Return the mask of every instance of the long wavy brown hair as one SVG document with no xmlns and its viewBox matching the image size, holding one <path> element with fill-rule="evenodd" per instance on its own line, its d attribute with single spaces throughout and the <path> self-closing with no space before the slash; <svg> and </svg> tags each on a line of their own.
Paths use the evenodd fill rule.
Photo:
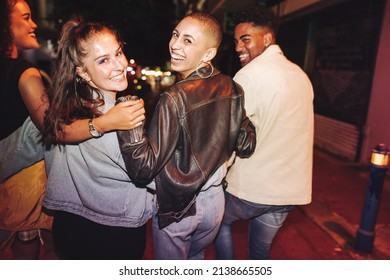
<svg viewBox="0 0 390 280">
<path fill-rule="evenodd" d="M 63 126 L 68 125 L 78 119 L 85 119 L 99 116 L 102 113 L 97 109 L 104 104 L 102 93 L 98 89 L 91 86 L 77 75 L 76 71 L 76 67 L 80 67 L 84 68 L 83 59 L 87 54 L 85 46 L 89 44 L 94 35 L 103 32 L 111 32 L 121 43 L 118 32 L 112 27 L 104 24 L 89 22 L 85 22 L 81 19 L 74 19 L 65 23 L 62 29 L 60 39 L 58 45 L 58 52 L 55 61 L 52 81 L 52 85 L 49 91 L 49 106 L 45 116 L 43 134 L 45 141 L 49 143 L 58 143 L 64 136 Z"/>
<path fill-rule="evenodd" d="M 10 16 L 11 12 L 17 1 L 15 0 L 1 0 L 0 9 L 0 30 L 1 34 L 0 39 L 1 37 L 0 44 L 0 61 L 4 61 L 6 58 L 10 57 L 12 41 L 11 23 Z"/>
</svg>

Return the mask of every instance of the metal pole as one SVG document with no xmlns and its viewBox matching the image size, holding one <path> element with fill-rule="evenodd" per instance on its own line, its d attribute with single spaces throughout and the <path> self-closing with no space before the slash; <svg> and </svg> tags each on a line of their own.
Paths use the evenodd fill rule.
<svg viewBox="0 0 390 280">
<path fill-rule="evenodd" d="M 370 173 L 367 192 L 360 226 L 357 233 L 355 248 L 361 252 L 370 253 L 372 252 L 375 235 L 375 228 L 382 190 L 388 162 L 389 150 L 384 144 L 378 144 L 372 151 Z"/>
</svg>

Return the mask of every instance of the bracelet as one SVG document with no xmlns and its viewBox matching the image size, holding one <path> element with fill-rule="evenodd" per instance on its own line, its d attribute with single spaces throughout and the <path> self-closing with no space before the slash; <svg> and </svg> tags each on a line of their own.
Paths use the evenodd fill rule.
<svg viewBox="0 0 390 280">
<path fill-rule="evenodd" d="M 89 125 L 89 131 L 92 137 L 96 137 L 94 138 L 102 136 L 103 134 L 97 131 L 93 124 L 93 120 L 95 119 L 91 118 L 88 123 Z"/>
</svg>

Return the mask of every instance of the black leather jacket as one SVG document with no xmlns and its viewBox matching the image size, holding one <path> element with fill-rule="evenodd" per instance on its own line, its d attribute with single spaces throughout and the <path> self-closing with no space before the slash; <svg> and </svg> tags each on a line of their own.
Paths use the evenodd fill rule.
<svg viewBox="0 0 390 280">
<path fill-rule="evenodd" d="M 236 151 L 236 155 L 240 157 L 250 157 L 255 149 L 256 141 L 255 128 L 246 116 L 244 105 L 244 97 L 242 88 L 229 77 L 214 69 L 214 73 L 208 78 L 200 78 L 195 71 L 185 79 L 176 83 L 162 94 L 156 108 L 146 135 L 141 143 L 134 144 L 130 143 L 127 131 L 118 131 L 118 137 L 121 150 L 129 175 L 134 181 L 145 184 L 155 178 L 158 207 L 159 227 L 162 228 L 187 216 L 193 215 L 196 211 L 194 202 L 197 194 L 213 173 Z M 210 67 L 205 67 L 198 70 L 203 77 L 210 75 Z"/>
</svg>

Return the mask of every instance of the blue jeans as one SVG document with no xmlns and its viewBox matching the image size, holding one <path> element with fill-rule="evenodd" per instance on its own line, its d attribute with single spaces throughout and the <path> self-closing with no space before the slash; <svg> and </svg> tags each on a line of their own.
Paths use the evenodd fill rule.
<svg viewBox="0 0 390 280">
<path fill-rule="evenodd" d="M 273 239 L 285 220 L 288 214 L 294 207 L 293 205 L 280 206 L 259 204 L 237 198 L 229 193 L 225 191 L 225 212 L 220 229 L 214 244 L 215 248 L 216 258 L 221 260 L 224 259 L 234 259 L 234 250 L 231 226 L 233 222 L 240 220 L 250 220 L 249 225 L 249 259 L 269 259 L 269 253 Z"/>
<path fill-rule="evenodd" d="M 221 185 L 200 192 L 196 200 L 196 215 L 185 218 L 177 223 L 173 223 L 166 227 L 160 230 L 158 227 L 156 208 L 153 217 L 153 234 L 155 257 L 157 259 L 166 259 L 170 260 L 177 259 L 191 259 L 193 260 L 204 259 L 205 248 L 212 243 L 218 232 L 223 215 L 224 209 L 224 193 Z"/>
</svg>

